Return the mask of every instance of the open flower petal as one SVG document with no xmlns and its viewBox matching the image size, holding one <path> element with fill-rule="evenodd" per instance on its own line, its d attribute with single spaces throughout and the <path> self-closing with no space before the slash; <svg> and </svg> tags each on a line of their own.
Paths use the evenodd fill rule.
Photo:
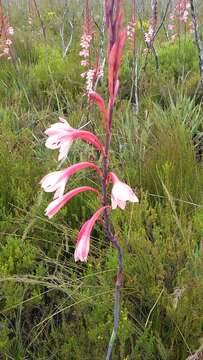
<svg viewBox="0 0 203 360">
<path fill-rule="evenodd" d="M 121 208 L 121 209 L 125 209 L 126 203 L 126 201 L 129 201 L 135 203 L 139 202 L 139 200 L 131 188 L 126 184 L 120 181 L 116 175 L 112 172 L 110 172 L 109 175 L 109 177 L 113 183 L 112 191 L 111 196 L 112 208 L 116 210 L 117 206 Z"/>
<path fill-rule="evenodd" d="M 73 143 L 73 141 L 71 137 L 69 139 L 67 138 L 68 139 L 64 142 L 62 142 L 60 148 L 58 157 L 58 161 L 60 161 L 64 159 L 66 159 L 67 156 Z"/>
<path fill-rule="evenodd" d="M 54 192 L 55 190 L 54 200 L 58 197 L 63 196 L 65 187 L 67 182 L 68 181 L 70 176 L 77 172 L 86 168 L 92 168 L 101 176 L 102 176 L 102 172 L 101 171 L 97 165 L 91 162 L 81 162 L 73 165 L 64 170 L 56 171 L 51 173 L 44 176 L 40 182 L 41 186 L 45 192 Z"/>
<path fill-rule="evenodd" d="M 64 118 L 60 118 L 60 122 L 51 125 L 45 132 L 48 137 L 46 141 L 45 146 L 50 149 L 59 149 L 58 161 L 62 160 L 66 158 L 74 140 L 80 139 L 89 143 L 99 150 L 104 152 L 104 148 L 99 139 L 92 133 L 88 131 L 81 130 L 75 129 L 70 126 Z"/>
</svg>

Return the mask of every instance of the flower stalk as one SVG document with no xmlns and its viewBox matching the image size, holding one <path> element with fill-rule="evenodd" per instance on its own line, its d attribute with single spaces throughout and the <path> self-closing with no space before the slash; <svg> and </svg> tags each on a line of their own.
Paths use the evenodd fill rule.
<svg viewBox="0 0 203 360">
<path fill-rule="evenodd" d="M 105 9 L 106 13 L 105 15 L 108 34 L 108 67 L 109 71 L 108 75 L 109 103 L 107 111 L 107 118 L 105 142 L 105 154 L 103 157 L 103 162 L 102 169 L 103 173 L 102 180 L 102 205 L 106 207 L 107 201 L 107 188 L 109 172 L 109 154 L 111 138 L 111 134 L 113 115 L 115 99 L 117 94 L 119 85 L 118 78 L 118 73 L 121 60 L 121 56 L 124 44 L 127 34 L 127 28 L 122 32 L 122 14 L 120 8 L 120 1 L 111 1 L 105 0 Z M 112 230 L 109 215 L 109 209 L 105 208 L 104 213 L 104 230 L 107 237 L 112 243 L 117 251 L 118 257 L 118 267 L 115 286 L 114 299 L 114 324 L 106 355 L 106 360 L 110 359 L 114 343 L 116 339 L 118 327 L 119 319 L 120 288 L 122 284 L 123 258 L 122 250 L 116 237 Z"/>
</svg>

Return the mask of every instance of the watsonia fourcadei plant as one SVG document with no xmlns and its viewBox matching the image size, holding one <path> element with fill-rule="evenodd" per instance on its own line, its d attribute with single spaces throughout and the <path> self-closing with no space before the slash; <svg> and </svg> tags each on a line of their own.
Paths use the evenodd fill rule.
<svg viewBox="0 0 203 360">
<path fill-rule="evenodd" d="M 119 317 L 119 298 L 122 281 L 123 261 L 122 250 L 110 223 L 110 211 L 118 207 L 125 210 L 126 201 L 137 203 L 138 199 L 131 188 L 126 184 L 120 181 L 116 175 L 110 168 L 111 163 L 109 153 L 110 151 L 113 115 L 114 107 L 119 88 L 119 81 L 118 77 L 123 49 L 127 34 L 127 28 L 123 28 L 122 21 L 122 14 L 120 0 L 104 0 L 106 26 L 108 37 L 107 59 L 108 63 L 108 104 L 106 108 L 105 102 L 99 94 L 93 91 L 89 92 L 89 98 L 99 107 L 105 130 L 105 139 L 104 143 L 95 135 L 88 131 L 72 128 L 65 119 L 59 118 L 60 122 L 53 124 L 45 132 L 48 137 L 46 141 L 46 146 L 51 149 L 59 149 L 59 155 L 58 160 L 65 159 L 73 142 L 79 139 L 89 143 L 101 154 L 101 162 L 99 165 L 88 161 L 75 164 L 63 170 L 53 172 L 45 176 L 41 181 L 42 188 L 47 192 L 54 192 L 54 200 L 50 203 L 44 213 L 50 218 L 56 214 L 71 198 L 78 194 L 86 191 L 90 191 L 100 195 L 101 205 L 91 218 L 84 223 L 79 232 L 74 255 L 75 261 L 86 261 L 89 252 L 90 244 L 90 236 L 94 225 L 100 216 L 103 216 L 104 231 L 106 236 L 116 249 L 118 254 L 118 269 L 116 278 L 115 289 L 114 316 L 114 325 L 107 352 L 106 359 L 110 359 L 113 345 L 117 333 Z M 86 168 L 90 168 L 96 171 L 101 181 L 101 195 L 95 188 L 88 186 L 84 186 L 76 188 L 64 194 L 65 187 L 70 176 L 79 171 Z M 108 202 L 108 184 L 112 182 L 111 199 L 111 207 Z"/>
</svg>

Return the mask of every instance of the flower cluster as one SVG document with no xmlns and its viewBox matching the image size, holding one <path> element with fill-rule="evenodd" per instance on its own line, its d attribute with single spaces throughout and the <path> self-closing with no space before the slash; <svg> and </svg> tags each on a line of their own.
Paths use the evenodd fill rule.
<svg viewBox="0 0 203 360">
<path fill-rule="evenodd" d="M 82 77 L 85 77 L 86 81 L 86 93 L 89 98 L 89 94 L 90 94 L 92 90 L 93 92 L 93 87 L 95 75 L 95 69 L 90 69 L 88 70 L 84 73 L 81 74 Z"/>
<path fill-rule="evenodd" d="M 84 27 L 84 32 L 81 38 L 80 42 L 81 50 L 79 54 L 82 58 L 81 63 L 82 68 L 83 66 L 87 70 L 81 73 L 81 77 L 85 79 L 86 80 L 85 91 L 86 89 L 86 94 L 89 98 L 90 93 L 93 91 L 94 85 L 96 83 L 97 79 L 99 79 L 103 77 L 103 67 L 99 64 L 93 67 L 91 67 L 90 55 L 90 51 L 92 39 L 93 38 L 92 23 L 92 19 L 90 5 L 90 1 L 86 0 L 85 10 Z"/>
<path fill-rule="evenodd" d="M 148 32 L 145 32 L 144 35 L 145 42 L 147 46 L 148 47 L 144 49 L 144 53 L 148 53 L 153 46 L 153 43 L 155 38 L 157 22 L 157 3 L 156 1 L 152 1 L 152 14 L 149 21 L 149 27 Z"/>
<path fill-rule="evenodd" d="M 152 25 L 150 25 L 148 30 L 149 31 L 144 34 L 144 35 L 146 43 L 150 46 L 151 41 L 152 43 L 154 33 L 154 29 L 153 29 Z"/>
<path fill-rule="evenodd" d="M 79 54 L 81 56 L 85 58 L 82 60 L 81 61 L 81 66 L 87 67 L 89 66 L 90 48 L 90 44 L 92 39 L 92 35 L 85 32 L 82 36 L 81 38 L 80 45 L 82 49 Z"/>
<path fill-rule="evenodd" d="M 81 66 L 88 68 L 90 65 L 90 46 L 92 38 L 92 35 L 85 32 L 83 35 L 82 35 L 80 44 L 82 49 L 79 54 L 79 55 L 83 57 L 83 58 L 81 61 Z M 93 80 L 95 76 L 95 70 L 90 68 L 91 69 L 87 69 L 85 72 L 81 73 L 81 77 L 86 79 L 86 92 L 89 97 L 89 93 L 92 91 L 93 87 Z"/>
<path fill-rule="evenodd" d="M 134 0 L 132 0 L 132 6 L 131 11 L 132 15 L 131 20 L 128 24 L 127 27 L 127 37 L 130 41 L 134 43 L 134 47 L 135 45 L 135 36 L 137 21 L 136 5 L 136 1 Z"/>
<path fill-rule="evenodd" d="M 187 25 L 189 17 L 190 1 L 188 0 L 177 0 L 176 4 L 173 11 L 169 16 L 170 22 L 168 26 L 168 29 L 170 33 L 170 37 L 172 41 L 174 41 L 180 33 L 180 25 L 182 24 Z M 189 23 L 190 32 L 193 32 L 193 24 L 190 20 Z"/>
<path fill-rule="evenodd" d="M 95 170 L 98 176 L 102 177 L 102 171 L 94 162 L 80 162 L 69 167 L 63 170 L 52 172 L 42 178 L 41 182 L 41 186 L 45 192 L 54 192 L 53 201 L 48 206 L 45 211 L 45 213 L 50 219 L 73 197 L 78 194 L 87 191 L 98 192 L 95 188 L 88 186 L 84 186 L 76 188 L 64 194 L 66 186 L 70 177 L 79 171 L 89 168 Z M 98 138 L 92 133 L 88 131 L 72 128 L 65 119 L 59 118 L 60 121 L 50 126 L 45 132 L 48 137 L 45 144 L 48 149 L 59 149 L 59 153 L 58 160 L 64 160 L 67 156 L 70 149 L 73 143 L 76 139 L 80 139 L 90 144 L 104 155 L 104 147 Z M 91 218 L 85 222 L 78 235 L 74 257 L 76 261 L 86 261 L 88 255 L 90 244 L 90 234 L 95 223 L 106 207 L 110 207 L 109 205 L 99 208 Z M 138 203 L 138 199 L 129 186 L 120 181 L 116 175 L 112 171 L 109 174 L 108 180 L 113 183 L 111 199 L 113 210 L 118 206 L 124 210 L 127 200 Z"/>
<path fill-rule="evenodd" d="M 103 77 L 103 70 L 102 66 L 99 65 L 93 69 L 90 69 L 85 72 L 84 71 L 81 75 L 81 77 L 86 79 L 86 93 L 89 99 L 91 93 L 93 92 L 94 85 L 97 79 L 99 79 Z"/>
<path fill-rule="evenodd" d="M 82 57 L 81 64 L 82 67 L 86 68 L 86 71 L 81 73 L 81 77 L 86 79 L 86 92 L 89 97 L 89 91 L 90 93 L 93 88 L 93 80 L 95 76 L 95 70 L 90 68 L 91 64 L 90 63 L 90 52 L 91 42 L 93 37 L 92 28 L 91 14 L 90 3 L 88 0 L 86 0 L 85 6 L 84 27 L 84 31 L 81 37 L 80 43 L 81 49 L 79 55 Z"/>
<path fill-rule="evenodd" d="M 3 15 L 3 11 L 1 7 L 0 12 L 0 26 L 1 30 L 0 35 L 0 57 L 7 57 L 7 59 L 11 59 L 11 52 L 10 48 L 12 44 L 12 40 L 11 40 L 14 33 L 14 28 L 9 25 L 7 20 L 5 16 Z"/>
</svg>

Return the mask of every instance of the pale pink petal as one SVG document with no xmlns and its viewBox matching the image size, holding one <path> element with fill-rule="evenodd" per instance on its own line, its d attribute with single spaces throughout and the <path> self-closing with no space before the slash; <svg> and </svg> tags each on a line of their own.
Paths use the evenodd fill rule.
<svg viewBox="0 0 203 360">
<path fill-rule="evenodd" d="M 54 196 L 54 200 L 55 198 L 63 196 L 66 184 L 69 178 L 67 171 L 67 170 L 68 169 L 64 170 L 53 172 L 45 176 L 41 181 L 41 186 L 45 192 L 55 192 Z"/>
<path fill-rule="evenodd" d="M 72 129 L 73 129 L 67 121 L 68 120 L 63 119 L 65 118 L 59 117 L 60 122 L 66 125 L 67 128 Z"/>
<path fill-rule="evenodd" d="M 40 182 L 41 186 L 45 192 L 52 192 L 56 190 L 58 186 L 57 186 L 61 176 L 63 173 L 63 171 L 55 171 L 57 172 L 53 172 L 43 177 L 41 181 Z"/>
<path fill-rule="evenodd" d="M 129 201 L 130 201 L 134 203 L 138 203 L 139 201 L 138 197 L 136 196 L 132 190 L 131 188 L 130 196 L 129 197 Z"/>
<path fill-rule="evenodd" d="M 65 119 L 61 118 L 59 118 L 60 122 L 55 123 L 50 126 L 45 132 L 46 135 L 50 136 L 58 134 L 60 134 L 64 133 L 64 134 L 73 130 L 76 130 L 72 128 Z"/>
<path fill-rule="evenodd" d="M 68 154 L 73 143 L 73 141 L 70 137 L 69 141 L 68 139 L 62 143 L 59 151 L 58 161 L 62 161 L 61 160 L 66 158 Z"/>
<path fill-rule="evenodd" d="M 123 211 L 125 209 L 126 205 L 126 201 L 123 201 L 119 199 L 117 199 L 118 208 L 119 206 Z"/>
<path fill-rule="evenodd" d="M 58 197 L 62 197 L 64 193 L 66 184 L 68 180 L 68 178 L 66 178 L 60 181 L 60 185 L 56 190 L 54 195 L 54 199 L 57 199 Z"/>
<path fill-rule="evenodd" d="M 111 195 L 111 203 L 112 209 L 116 209 L 118 205 L 116 200 L 113 195 L 112 193 Z"/>
<path fill-rule="evenodd" d="M 52 149 L 60 149 L 58 159 L 59 161 L 66 158 L 67 155 L 73 142 L 73 140 L 80 139 L 85 141 L 89 143 L 95 147 L 95 148 L 104 152 L 104 148 L 99 139 L 92 133 L 88 131 L 80 130 L 71 128 L 69 124 L 67 123 L 65 119 L 61 118 L 60 119 L 60 123 L 53 124 L 50 128 L 45 131 L 46 135 L 48 135 L 48 137 L 45 144 L 46 147 Z"/>
<path fill-rule="evenodd" d="M 134 194 L 132 190 L 129 186 L 124 183 L 119 181 L 113 187 L 112 192 L 114 197 L 121 200 L 122 201 L 130 200 L 130 199 Z"/>
<path fill-rule="evenodd" d="M 110 178 L 113 183 L 112 192 L 111 196 L 112 208 L 115 209 L 118 205 L 121 209 L 125 209 L 126 203 L 126 201 L 129 201 L 135 203 L 139 202 L 139 201 L 137 197 L 134 193 L 132 189 L 126 184 L 120 181 L 116 175 L 112 172 L 110 172 L 109 175 Z"/>
<path fill-rule="evenodd" d="M 123 201 L 117 198 L 115 199 L 113 195 L 112 193 L 111 198 L 112 209 L 116 209 L 117 207 L 117 206 L 121 208 L 123 210 L 124 210 L 126 205 L 126 201 Z"/>
<path fill-rule="evenodd" d="M 48 137 L 45 143 L 45 146 L 50 149 L 55 149 L 60 148 L 61 144 L 61 140 L 60 142 L 58 135 L 54 135 L 49 137 Z"/>
</svg>

